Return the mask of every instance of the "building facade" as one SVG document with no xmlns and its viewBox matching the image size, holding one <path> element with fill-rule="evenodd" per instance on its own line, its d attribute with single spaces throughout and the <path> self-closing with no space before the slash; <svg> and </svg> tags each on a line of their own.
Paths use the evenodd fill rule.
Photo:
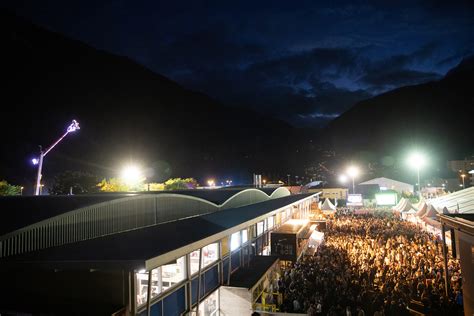
<svg viewBox="0 0 474 316">
<path fill-rule="evenodd" d="M 38 198 L 31 201 L 35 207 L 50 207 L 44 215 L 31 216 L 35 209 L 28 207 L 22 210 L 20 205 L 25 205 L 25 201 L 0 201 L 0 205 L 16 209 L 24 216 L 6 225 L 0 225 L 0 276 L 2 277 L 0 311 L 28 312 L 32 310 L 63 313 L 83 311 L 86 315 L 194 315 L 199 308 L 200 315 L 219 315 L 222 300 L 229 301 L 228 290 L 220 291 L 222 286 L 231 286 L 233 277 L 241 268 L 253 264 L 255 257 L 271 255 L 271 232 L 290 220 L 308 218 L 310 206 L 317 198 L 317 194 L 291 195 L 286 188 L 268 190 L 256 189 L 193 191 L 176 193 L 166 192 L 159 194 L 139 194 L 123 196 L 77 197 L 70 200 L 61 198 L 53 202 Z M 248 289 L 251 300 L 247 306 L 249 315 L 254 310 L 268 308 L 262 302 L 262 296 L 271 282 L 261 282 Z M 266 276 L 275 274 L 266 272 Z"/>
</svg>

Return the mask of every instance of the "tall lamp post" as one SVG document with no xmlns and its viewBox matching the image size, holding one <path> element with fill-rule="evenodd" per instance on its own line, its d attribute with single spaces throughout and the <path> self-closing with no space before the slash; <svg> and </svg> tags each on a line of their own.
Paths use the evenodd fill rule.
<svg viewBox="0 0 474 316">
<path fill-rule="evenodd" d="M 462 182 L 462 186 L 464 190 L 465 188 L 465 179 L 466 175 L 464 174 L 465 173 L 461 174 Z"/>
<path fill-rule="evenodd" d="M 33 164 L 38 165 L 37 179 L 36 184 L 35 191 L 35 195 L 40 195 L 41 189 L 42 168 L 43 164 L 44 157 L 60 142 L 70 133 L 80 129 L 79 123 L 75 120 L 73 120 L 71 124 L 68 127 L 65 133 L 54 143 L 48 148 L 44 151 L 43 150 L 41 146 L 40 147 L 40 153 L 39 158 L 36 158 L 32 159 Z"/>
<path fill-rule="evenodd" d="M 418 152 L 413 152 L 408 158 L 408 162 L 411 167 L 415 169 L 416 169 L 417 173 L 418 195 L 420 199 L 421 197 L 421 190 L 420 173 L 420 169 L 426 165 L 426 160 L 425 156 Z"/>
<path fill-rule="evenodd" d="M 359 175 L 359 169 L 357 167 L 353 166 L 352 166 L 347 169 L 347 173 L 352 179 L 352 185 L 353 189 L 352 193 L 355 194 L 355 177 Z"/>
</svg>

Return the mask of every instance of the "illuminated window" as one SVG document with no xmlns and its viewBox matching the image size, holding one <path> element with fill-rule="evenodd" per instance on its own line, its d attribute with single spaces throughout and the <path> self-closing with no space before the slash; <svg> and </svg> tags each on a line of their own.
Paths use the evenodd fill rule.
<svg viewBox="0 0 474 316">
<path fill-rule="evenodd" d="M 162 277 L 163 290 L 166 290 L 185 279 L 186 274 L 185 265 L 185 257 L 181 257 L 175 261 L 161 267 Z"/>
<path fill-rule="evenodd" d="M 190 270 L 191 274 L 197 273 L 199 268 L 199 250 L 196 250 L 190 253 Z"/>
<path fill-rule="evenodd" d="M 202 265 L 201 267 L 202 269 L 214 262 L 217 261 L 218 257 L 218 243 L 214 243 L 209 245 L 202 248 L 203 259 L 202 260 Z M 197 273 L 199 270 L 199 250 L 197 250 L 190 253 L 190 266 L 191 274 Z"/>
<path fill-rule="evenodd" d="M 135 274 L 136 275 L 137 293 L 137 306 L 141 305 L 146 303 L 147 299 L 148 283 L 148 272 L 143 270 Z"/>
<path fill-rule="evenodd" d="M 262 221 L 260 222 L 258 222 L 257 225 L 257 236 L 261 235 L 264 231 L 264 222 Z"/>
<path fill-rule="evenodd" d="M 202 251 L 203 256 L 202 267 L 206 267 L 212 263 L 218 260 L 218 248 L 219 244 L 217 243 L 213 243 L 203 248 Z"/>
<path fill-rule="evenodd" d="M 218 315 L 219 307 L 219 290 L 216 290 L 216 291 L 208 296 L 199 306 L 199 311 L 200 311 L 199 315 L 209 316 Z"/>
<path fill-rule="evenodd" d="M 199 304 L 199 315 L 210 316 L 214 316 L 219 315 L 219 289 L 216 290 L 216 291 L 211 294 Z M 192 316 L 196 316 L 197 315 L 195 307 L 192 312 Z"/>
<path fill-rule="evenodd" d="M 240 237 L 240 231 L 231 235 L 231 251 L 233 251 L 237 249 L 240 245 L 241 242 Z"/>
<path fill-rule="evenodd" d="M 226 256 L 229 252 L 229 245 L 228 238 L 227 236 L 222 239 L 221 240 L 221 253 L 222 257 Z"/>
<path fill-rule="evenodd" d="M 243 229 L 245 230 L 242 230 L 242 244 L 245 244 L 248 240 L 248 233 L 247 229 Z"/>
<path fill-rule="evenodd" d="M 274 227 L 274 217 L 272 216 L 270 216 L 267 220 L 268 229 L 270 230 L 271 229 Z"/>
<path fill-rule="evenodd" d="M 148 272 L 142 271 L 136 273 L 137 283 L 137 306 L 141 305 L 146 303 L 148 292 Z M 161 271 L 161 267 L 152 270 L 152 281 L 151 298 L 155 297 L 163 291 L 163 285 Z"/>
</svg>

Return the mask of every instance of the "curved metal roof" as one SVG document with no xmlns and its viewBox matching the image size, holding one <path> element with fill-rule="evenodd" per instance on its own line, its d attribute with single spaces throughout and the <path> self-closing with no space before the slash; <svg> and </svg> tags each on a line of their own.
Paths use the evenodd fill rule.
<svg viewBox="0 0 474 316">
<path fill-rule="evenodd" d="M 236 208 L 228 209 L 200 216 L 124 232 L 51 248 L 23 254 L 9 258 L 0 259 L 0 263 L 20 263 L 61 267 L 123 267 L 144 268 L 149 259 L 155 262 L 168 261 L 167 254 L 173 252 L 178 257 L 184 255 L 178 252 L 186 253 L 185 247 L 198 243 L 206 243 L 208 239 L 220 239 L 230 230 L 239 230 L 242 225 L 257 220 L 273 211 L 287 206 L 314 195 L 315 194 L 302 194 L 279 198 Z M 156 257 L 165 256 L 157 261 Z"/>
<path fill-rule="evenodd" d="M 102 203 L 121 199 L 125 199 L 142 195 L 173 196 L 177 198 L 182 197 L 192 197 L 212 203 L 217 207 L 224 204 L 245 191 L 249 193 L 258 191 L 266 194 L 266 198 L 271 197 L 272 193 L 283 190 L 285 188 L 273 188 L 267 189 L 242 187 L 240 188 L 231 188 L 207 190 L 203 189 L 168 191 L 157 191 L 134 193 L 105 193 L 86 195 L 60 196 L 22 196 L 0 197 L 0 236 L 35 223 L 43 221 L 72 211 Z M 246 204 L 232 205 L 234 207 L 244 205 Z"/>
<path fill-rule="evenodd" d="M 266 191 L 273 193 L 269 195 L 261 190 L 253 188 L 242 188 L 237 190 L 197 190 L 150 193 L 89 195 L 79 196 L 10 198 L 0 199 L 0 209 L 7 211 L 0 212 L 0 258 L 36 251 L 42 249 L 59 246 L 146 227 L 187 218 L 271 200 L 290 195 L 289 191 L 284 188 Z M 213 201 L 223 202 L 218 205 Z M 202 197 L 213 200 L 207 200 Z"/>
<path fill-rule="evenodd" d="M 0 197 L 0 236 L 7 233 L 28 225 L 77 209 L 129 196 L 133 196 L 135 194 L 108 194 L 100 195 L 95 195 L 54 196 L 14 196 Z"/>
</svg>

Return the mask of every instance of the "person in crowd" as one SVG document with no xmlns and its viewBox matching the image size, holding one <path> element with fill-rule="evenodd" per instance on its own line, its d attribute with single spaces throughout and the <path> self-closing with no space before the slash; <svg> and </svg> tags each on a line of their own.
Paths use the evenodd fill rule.
<svg viewBox="0 0 474 316">
<path fill-rule="evenodd" d="M 427 313 L 432 315 L 457 314 L 462 310 L 462 278 L 460 265 L 457 259 L 451 257 L 448 262 L 449 276 L 449 296 L 445 295 L 444 269 L 441 244 L 436 237 L 413 224 L 382 213 L 358 215 L 346 209 L 328 222 L 325 234 L 325 241 L 312 256 L 305 257 L 285 271 L 278 283 L 278 289 L 283 295 L 282 308 L 289 312 L 307 312 L 311 315 L 355 315 L 359 316 L 372 315 L 376 316 L 387 315 L 409 315 L 408 307 L 415 302 Z"/>
</svg>

